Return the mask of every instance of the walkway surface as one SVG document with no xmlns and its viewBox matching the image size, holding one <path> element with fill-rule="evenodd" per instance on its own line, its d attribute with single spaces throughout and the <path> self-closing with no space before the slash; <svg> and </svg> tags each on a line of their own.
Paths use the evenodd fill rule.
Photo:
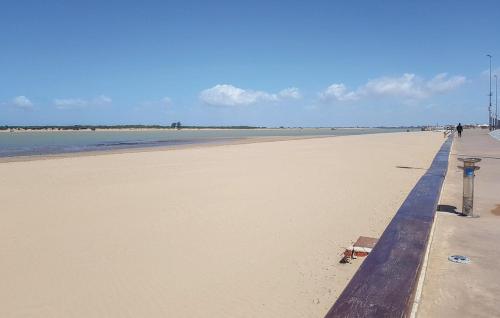
<svg viewBox="0 0 500 318">
<path fill-rule="evenodd" d="M 417 317 L 500 317 L 500 306 L 498 300 L 500 296 L 500 142 L 488 135 L 487 130 L 472 129 L 463 131 L 463 138 L 455 138 L 450 156 L 449 167 L 440 201 L 439 210 L 436 215 L 435 226 L 420 303 L 417 313 Z M 456 159 L 461 157 L 478 157 L 483 159 L 478 165 L 482 168 L 476 172 L 474 212 L 480 214 L 480 218 L 466 218 L 458 215 L 462 208 L 462 171 L 457 166 L 463 165 Z M 448 261 L 448 255 L 467 255 L 471 260 L 471 264 L 459 264 Z"/>
</svg>

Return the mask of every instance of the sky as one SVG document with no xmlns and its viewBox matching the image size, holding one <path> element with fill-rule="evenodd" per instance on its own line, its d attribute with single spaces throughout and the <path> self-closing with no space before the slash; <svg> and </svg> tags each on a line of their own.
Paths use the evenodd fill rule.
<svg viewBox="0 0 500 318">
<path fill-rule="evenodd" d="M 493 73 L 500 73 L 500 1 L 494 1 L 259 1 L 167 1 L 93 1 L 45 1 L 0 0 L 0 125 L 145 124 L 168 124 L 179 121 L 186 125 L 319 126 L 388 126 L 457 123 L 488 123 L 489 60 L 486 54 L 492 54 Z M 493 105 L 495 109 L 495 81 L 493 77 Z"/>
</svg>

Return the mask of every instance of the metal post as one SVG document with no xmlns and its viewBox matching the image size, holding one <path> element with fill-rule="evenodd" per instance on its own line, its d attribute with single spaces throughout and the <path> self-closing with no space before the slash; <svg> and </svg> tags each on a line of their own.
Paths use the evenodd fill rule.
<svg viewBox="0 0 500 318">
<path fill-rule="evenodd" d="M 500 128 L 498 126 L 498 85 L 497 81 L 498 77 L 496 73 L 494 76 L 495 76 L 495 122 L 494 129 Z"/>
<path fill-rule="evenodd" d="M 474 183 L 475 171 L 480 169 L 480 167 L 474 165 L 482 160 L 478 158 L 458 158 L 458 160 L 463 162 L 465 166 L 461 167 L 463 170 L 463 204 L 462 215 L 470 217 L 479 217 L 478 213 L 475 214 L 473 210 L 474 190 Z"/>
<path fill-rule="evenodd" d="M 489 57 L 489 105 L 488 109 L 489 115 L 489 129 L 491 132 L 492 128 L 492 115 L 491 117 L 492 106 L 491 97 L 492 99 L 491 81 L 491 65 L 492 55 L 488 54 L 485 56 Z"/>
</svg>

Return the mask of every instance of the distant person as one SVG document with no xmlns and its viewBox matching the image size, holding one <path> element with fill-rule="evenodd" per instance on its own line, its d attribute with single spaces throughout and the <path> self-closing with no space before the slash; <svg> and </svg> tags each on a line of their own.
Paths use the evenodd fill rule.
<svg viewBox="0 0 500 318">
<path fill-rule="evenodd" d="M 457 127 L 456 128 L 456 129 L 458 133 L 458 136 L 460 139 L 462 134 L 463 128 L 461 124 L 460 122 Z"/>
</svg>

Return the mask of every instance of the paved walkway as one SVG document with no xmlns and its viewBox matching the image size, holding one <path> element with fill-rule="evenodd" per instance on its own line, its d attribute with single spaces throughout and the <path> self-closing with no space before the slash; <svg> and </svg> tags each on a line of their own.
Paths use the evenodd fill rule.
<svg viewBox="0 0 500 318">
<path fill-rule="evenodd" d="M 488 135 L 487 130 L 473 129 L 464 131 L 461 139 L 455 138 L 450 157 L 449 167 L 440 201 L 440 208 L 436 216 L 434 233 L 419 307 L 417 313 L 417 317 L 500 317 L 500 147 L 500 142 Z M 479 157 L 483 160 L 478 164 L 481 168 L 476 174 L 474 212 L 480 214 L 480 218 L 468 218 L 457 216 L 462 208 L 462 170 L 456 167 L 462 165 L 457 159 L 458 157 Z M 469 256 L 471 260 L 471 264 L 458 264 L 448 261 L 448 256 L 457 254 Z"/>
</svg>

